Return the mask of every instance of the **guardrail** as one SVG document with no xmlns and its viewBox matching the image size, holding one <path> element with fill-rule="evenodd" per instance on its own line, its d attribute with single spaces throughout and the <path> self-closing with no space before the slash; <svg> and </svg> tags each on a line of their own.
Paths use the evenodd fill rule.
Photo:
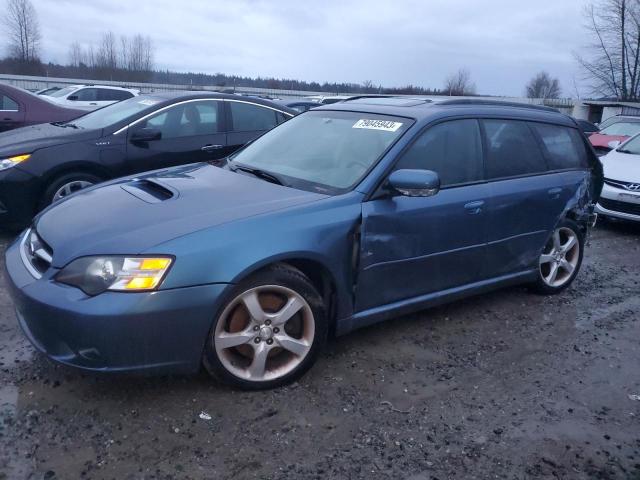
<svg viewBox="0 0 640 480">
<path fill-rule="evenodd" d="M 63 87 L 68 85 L 93 84 L 107 85 L 138 89 L 143 93 L 149 93 L 165 91 L 226 91 L 232 90 L 236 93 L 250 94 L 275 98 L 290 97 L 325 96 L 334 96 L 336 92 L 309 91 L 247 87 L 208 86 L 151 83 L 108 81 L 53 77 L 44 77 L 0 74 L 0 83 L 6 83 L 29 90 L 38 90 L 55 86 Z M 564 110 L 571 110 L 575 105 L 576 101 L 572 99 L 533 99 L 521 97 L 462 97 L 434 96 L 433 99 L 462 98 L 468 98 L 490 100 L 498 100 L 529 104 L 550 106 Z M 340 95 L 353 96 L 362 94 L 341 92 Z"/>
</svg>

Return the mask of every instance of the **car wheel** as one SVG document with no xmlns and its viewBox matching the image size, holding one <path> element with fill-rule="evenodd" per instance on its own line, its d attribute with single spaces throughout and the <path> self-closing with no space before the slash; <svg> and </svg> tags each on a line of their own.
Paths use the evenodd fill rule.
<svg viewBox="0 0 640 480">
<path fill-rule="evenodd" d="M 328 329 L 324 305 L 321 297 L 307 277 L 295 268 L 285 265 L 275 265 L 258 273 L 235 287 L 214 323 L 206 343 L 203 363 L 210 374 L 227 384 L 245 389 L 255 390 L 273 388 L 292 382 L 306 372 L 314 362 L 326 339 Z"/>
<path fill-rule="evenodd" d="M 548 294 L 558 293 L 568 287 L 574 280 L 581 266 L 584 247 L 584 236 L 582 230 L 572 220 L 563 220 L 556 228 L 547 242 L 540 256 L 538 264 L 538 278 L 534 286 L 539 293 Z"/>
<path fill-rule="evenodd" d="M 94 185 L 103 181 L 98 177 L 91 174 L 77 172 L 75 173 L 69 173 L 55 179 L 46 189 L 40 205 L 40 210 L 80 190 Z"/>
</svg>

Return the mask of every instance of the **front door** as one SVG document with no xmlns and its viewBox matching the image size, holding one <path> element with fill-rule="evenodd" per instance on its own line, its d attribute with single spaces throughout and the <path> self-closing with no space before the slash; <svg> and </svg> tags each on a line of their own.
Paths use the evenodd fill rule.
<svg viewBox="0 0 640 480">
<path fill-rule="evenodd" d="M 195 162 L 216 160 L 224 156 L 226 144 L 226 134 L 221 132 L 222 102 L 217 100 L 210 99 L 180 103 L 161 111 L 134 125 L 129 128 L 127 152 L 129 168 L 131 173 L 162 168 Z M 161 136 L 159 139 L 150 141 L 137 141 L 132 138 L 136 131 L 143 128 L 150 128 L 158 130 Z"/>
<path fill-rule="evenodd" d="M 433 197 L 407 197 L 396 194 L 371 200 L 363 204 L 361 255 L 356 295 L 356 310 L 361 311 L 399 301 L 472 283 L 486 278 L 485 256 L 486 244 L 486 215 L 487 187 L 483 180 L 482 148 L 479 124 L 473 118 L 450 121 L 433 126 L 420 135 L 399 160 L 395 169 L 425 169 L 437 172 L 441 180 L 441 190 Z"/>
</svg>

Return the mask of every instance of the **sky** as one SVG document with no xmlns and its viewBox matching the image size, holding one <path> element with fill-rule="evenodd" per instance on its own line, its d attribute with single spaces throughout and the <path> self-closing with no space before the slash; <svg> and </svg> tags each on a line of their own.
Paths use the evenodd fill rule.
<svg viewBox="0 0 640 480">
<path fill-rule="evenodd" d="M 589 93 L 573 55 L 590 42 L 583 27 L 583 11 L 588 0 L 366 0 L 325 0 L 312 2 L 301 0 L 136 0 L 32 0 L 38 14 L 43 38 L 42 60 L 67 63 L 70 44 L 76 40 L 85 46 L 98 43 L 102 32 L 110 30 L 117 35 L 149 34 L 155 47 L 155 65 L 160 69 L 299 79 L 308 81 L 351 82 L 360 83 L 367 80 L 390 87 L 410 84 L 441 89 L 446 77 L 463 66 L 469 70 L 480 94 L 522 96 L 528 80 L 538 71 L 545 70 L 560 79 L 563 96 L 575 96 L 574 80 L 582 94 Z"/>
</svg>

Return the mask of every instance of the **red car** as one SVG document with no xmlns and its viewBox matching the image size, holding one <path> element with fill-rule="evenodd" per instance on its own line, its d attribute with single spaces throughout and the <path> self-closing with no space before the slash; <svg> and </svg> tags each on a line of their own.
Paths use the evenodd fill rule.
<svg viewBox="0 0 640 480">
<path fill-rule="evenodd" d="M 610 142 L 615 141 L 623 142 L 632 136 L 640 133 L 640 118 L 635 119 L 627 119 L 611 124 L 598 132 L 594 133 L 589 136 L 589 140 L 593 146 L 598 155 L 603 155 L 609 152 L 612 148 L 609 146 Z"/>
<path fill-rule="evenodd" d="M 5 84 L 0 84 L 0 132 L 5 131 L 24 126 L 42 123 L 63 122 L 72 120 L 89 112 L 82 110 L 69 108 L 58 105 L 46 99 L 46 97 L 36 95 L 24 90 Z"/>
</svg>

